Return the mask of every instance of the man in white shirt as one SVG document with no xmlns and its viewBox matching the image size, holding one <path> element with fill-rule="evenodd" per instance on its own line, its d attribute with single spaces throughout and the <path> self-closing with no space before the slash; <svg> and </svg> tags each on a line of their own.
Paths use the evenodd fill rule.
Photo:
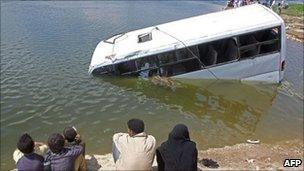
<svg viewBox="0 0 304 171">
<path fill-rule="evenodd" d="M 117 171 L 118 170 L 152 170 L 152 166 L 155 154 L 155 150 L 156 142 L 155 138 L 151 135 L 147 135 L 144 131 L 144 122 L 139 119 L 132 119 L 127 122 L 128 129 L 128 133 L 118 133 L 114 134 L 113 139 L 113 155 Z"/>
</svg>

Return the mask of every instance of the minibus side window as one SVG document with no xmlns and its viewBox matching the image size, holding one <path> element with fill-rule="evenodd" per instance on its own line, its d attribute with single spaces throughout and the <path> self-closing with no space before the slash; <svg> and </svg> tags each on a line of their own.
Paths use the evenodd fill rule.
<svg viewBox="0 0 304 171">
<path fill-rule="evenodd" d="M 268 29 L 255 32 L 239 36 L 239 47 L 241 59 L 258 56 L 258 55 L 270 53 L 278 52 L 280 47 L 280 43 L 279 28 L 271 28 L 273 29 Z"/>
<path fill-rule="evenodd" d="M 132 61 L 127 61 L 120 63 L 116 64 L 116 71 L 117 71 L 119 75 L 124 75 L 122 74 L 133 72 L 137 70 L 137 69 L 136 65 L 135 60 L 130 60 Z"/>
<path fill-rule="evenodd" d="M 137 72 L 140 77 L 145 78 L 146 78 L 150 76 L 157 75 L 158 73 L 158 61 L 156 56 L 154 55 L 152 56 L 150 56 L 137 59 L 136 62 L 138 67 L 138 71 Z"/>
<path fill-rule="evenodd" d="M 92 74 L 97 74 L 101 75 L 108 74 L 109 75 L 114 73 L 114 69 L 113 65 L 108 65 L 106 66 L 105 66 L 95 69 Z"/>
<path fill-rule="evenodd" d="M 123 62 L 116 65 L 116 72 L 120 75 L 136 76 L 140 76 L 145 78 L 150 76 L 155 75 L 158 73 L 158 61 L 156 56 L 154 55 L 155 56 L 150 56 L 144 57 L 130 61 Z"/>
<path fill-rule="evenodd" d="M 232 37 L 233 38 L 228 38 L 211 42 L 206 43 L 198 45 L 199 52 L 200 56 L 200 60 L 201 60 L 205 67 L 211 66 L 231 61 L 238 59 L 238 50 L 236 40 L 236 38 Z"/>
<path fill-rule="evenodd" d="M 263 38 L 261 41 L 261 42 L 266 41 L 264 42 L 269 41 L 266 43 L 261 45 L 260 53 L 263 54 L 263 53 L 267 53 L 277 51 L 279 51 L 280 38 L 279 37 L 279 29 L 275 28 L 277 29 L 271 29 L 266 31 L 266 33 L 264 33 Z"/>
<path fill-rule="evenodd" d="M 174 51 L 170 51 L 170 52 L 163 53 L 158 55 L 158 57 L 160 65 L 162 65 L 176 62 L 176 57 Z"/>
<path fill-rule="evenodd" d="M 201 69 L 199 60 L 197 59 L 199 55 L 198 54 L 198 50 L 197 46 L 191 46 L 193 47 L 189 47 L 168 52 L 160 54 L 158 56 L 160 68 L 159 69 L 159 73 L 161 76 L 165 76 L 167 77 L 181 74 Z"/>
</svg>

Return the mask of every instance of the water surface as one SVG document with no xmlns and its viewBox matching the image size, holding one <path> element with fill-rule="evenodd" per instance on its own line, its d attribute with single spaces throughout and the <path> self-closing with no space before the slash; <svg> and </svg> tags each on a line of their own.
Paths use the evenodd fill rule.
<svg viewBox="0 0 304 171">
<path fill-rule="evenodd" d="M 246 84 L 233 81 L 191 80 L 181 82 L 173 89 L 156 86 L 150 82 L 136 79 L 90 77 L 87 73 L 92 54 L 98 42 L 114 34 L 193 16 L 220 10 L 220 3 L 206 2 L 180 2 L 176 1 L 154 2 L 139 2 L 131 1 L 109 2 L 105 1 L 77 2 L 15 2 L 1 2 L 1 102 L 1 171 L 14 168 L 12 156 L 19 135 L 24 132 L 29 132 L 36 141 L 46 141 L 48 136 L 54 132 L 61 132 L 65 126 L 75 125 L 87 143 L 87 153 L 105 154 L 111 151 L 111 136 L 116 132 L 126 130 L 126 121 L 131 118 L 140 118 L 145 121 L 147 132 L 153 134 L 159 143 L 165 140 L 172 126 L 178 123 L 184 123 L 189 126 L 192 139 L 197 142 L 198 149 L 206 149 L 212 147 L 220 147 L 242 142 L 249 138 L 259 138 L 262 142 L 273 143 L 278 141 L 303 138 L 303 46 L 297 42 L 287 41 L 287 68 L 285 80 L 281 86 L 274 85 Z"/>
</svg>

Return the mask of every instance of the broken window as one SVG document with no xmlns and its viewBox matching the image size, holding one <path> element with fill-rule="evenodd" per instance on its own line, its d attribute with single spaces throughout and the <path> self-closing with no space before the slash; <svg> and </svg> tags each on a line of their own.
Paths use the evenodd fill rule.
<svg viewBox="0 0 304 171">
<path fill-rule="evenodd" d="M 198 45 L 199 52 L 201 60 L 205 67 L 206 66 L 210 66 L 226 62 L 231 61 L 238 59 L 238 50 L 236 41 L 234 37 L 230 38 L 228 38 L 211 42 L 206 43 Z"/>
<path fill-rule="evenodd" d="M 109 75 L 114 73 L 114 69 L 113 65 L 106 65 L 108 66 L 103 66 L 98 68 L 94 70 L 93 70 L 92 74 L 104 75 L 108 74 Z"/>
<path fill-rule="evenodd" d="M 193 71 L 198 70 L 201 68 L 200 63 L 198 59 L 198 51 L 197 46 L 192 46 L 194 47 L 189 47 L 181 49 L 160 54 L 158 56 L 160 67 L 159 71 L 161 76 L 172 76 L 181 74 Z"/>
<path fill-rule="evenodd" d="M 141 77 L 146 78 L 153 75 L 156 75 L 158 70 L 158 61 L 156 57 L 156 56 L 152 55 L 154 56 L 150 56 L 137 59 L 136 61 L 138 68 L 138 73 Z"/>
<path fill-rule="evenodd" d="M 135 60 L 131 60 L 129 61 L 128 61 L 116 64 L 116 69 L 119 75 L 124 75 L 128 74 L 137 70 L 137 69 L 136 65 Z"/>
<path fill-rule="evenodd" d="M 163 65 L 172 63 L 176 61 L 176 57 L 174 51 L 170 51 L 172 52 L 168 52 L 160 54 L 158 56 L 159 61 L 160 65 Z"/>
<path fill-rule="evenodd" d="M 239 36 L 239 46 L 240 54 L 241 58 L 245 58 L 252 57 L 256 56 L 260 54 L 264 54 L 279 51 L 280 40 L 279 33 L 279 29 L 277 28 L 271 28 L 273 29 L 268 29 L 255 32 Z"/>
<path fill-rule="evenodd" d="M 259 55 L 269 53 L 278 52 L 280 48 L 280 28 L 272 28 L 255 32 L 238 36 L 223 39 L 198 45 L 199 53 L 200 55 L 200 59 L 204 66 L 211 66 L 232 61 L 234 61 L 251 57 L 255 57 Z"/>
</svg>

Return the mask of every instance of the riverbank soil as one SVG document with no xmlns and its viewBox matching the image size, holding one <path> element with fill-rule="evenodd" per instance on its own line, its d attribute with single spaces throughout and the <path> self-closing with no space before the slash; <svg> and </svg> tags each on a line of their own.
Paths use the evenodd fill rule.
<svg viewBox="0 0 304 171">
<path fill-rule="evenodd" d="M 220 170 L 291 170 L 303 170 L 303 163 L 299 167 L 288 168 L 284 168 L 283 166 L 285 159 L 300 159 L 303 161 L 304 157 L 303 156 L 304 147 L 303 146 L 303 141 L 287 141 L 285 142 L 274 145 L 264 144 L 239 144 L 232 146 L 221 148 L 217 148 L 211 149 L 204 151 L 199 151 L 199 156 L 198 167 L 202 170 L 211 169 L 212 166 Z M 210 159 L 214 162 L 209 162 L 210 167 L 205 167 L 206 163 L 203 159 Z"/>
<path fill-rule="evenodd" d="M 274 145 L 264 144 L 239 144 L 232 146 L 228 146 L 221 148 L 212 148 L 204 151 L 200 151 L 198 155 L 198 169 L 201 170 L 303 170 L 303 162 L 299 167 L 285 168 L 283 166 L 285 159 L 299 159 L 304 160 L 303 153 L 304 149 L 303 145 L 303 141 L 297 140 L 292 141 L 288 141 L 280 143 Z M 88 170 L 111 170 L 115 169 L 114 162 L 111 154 L 107 154 L 105 155 L 86 155 L 86 159 L 88 167 Z M 156 161 L 154 160 L 153 166 L 153 170 L 157 170 Z"/>
<path fill-rule="evenodd" d="M 281 14 L 281 16 L 285 22 L 286 26 L 287 38 L 293 40 L 304 43 L 304 4 L 290 4 L 288 8 L 286 9 L 282 9 L 280 16 Z"/>
<path fill-rule="evenodd" d="M 285 22 L 286 26 L 286 28 L 287 38 L 293 40 L 300 42 L 304 42 L 304 28 L 303 15 L 302 17 L 286 15 L 287 14 L 281 14 L 281 16 Z"/>
</svg>

